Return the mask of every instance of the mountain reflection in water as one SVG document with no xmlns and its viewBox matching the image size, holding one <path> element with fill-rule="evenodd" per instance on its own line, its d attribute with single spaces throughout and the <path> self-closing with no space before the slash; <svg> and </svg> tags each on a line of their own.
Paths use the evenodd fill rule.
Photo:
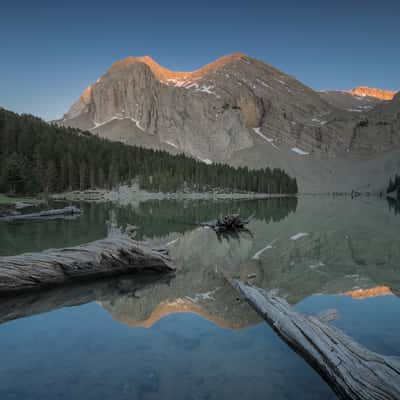
<svg viewBox="0 0 400 400">
<path fill-rule="evenodd" d="M 394 221 L 380 204 L 328 198 L 316 199 L 301 199 L 296 213 L 297 198 L 282 198 L 263 201 L 198 201 L 194 202 L 152 201 L 143 203 L 138 207 L 114 207 L 109 204 L 86 206 L 84 223 L 102 227 L 111 209 L 120 225 L 130 223 L 140 227 L 140 236 L 157 244 L 167 243 L 177 266 L 176 275 L 165 280 L 149 282 L 126 277 L 79 287 L 57 289 L 47 294 L 35 294 L 33 298 L 14 308 L 27 315 L 51 309 L 51 303 L 58 307 L 69 304 L 68 290 L 79 303 L 97 301 L 117 320 L 133 326 L 150 327 L 163 316 L 179 312 L 193 312 L 223 327 L 236 329 L 257 323 L 261 319 L 237 298 L 225 281 L 224 274 L 247 281 L 262 288 L 276 290 L 293 305 L 314 294 L 345 294 L 358 299 L 386 294 L 400 294 L 400 277 L 397 270 L 400 253 L 400 245 L 397 237 L 398 221 Z M 249 226 L 252 235 L 244 233 L 234 237 L 217 237 L 212 229 L 193 227 L 198 220 L 206 220 L 221 213 L 233 211 L 255 215 Z M 43 228 L 43 236 L 49 236 L 51 223 L 37 225 Z M 41 297 L 49 296 L 48 304 L 37 306 Z M 0 308 L 1 320 L 11 319 Z M 75 293 L 80 290 L 83 294 L 83 299 Z M 54 296 L 61 296 L 63 300 L 55 301 Z M 32 310 L 20 311 L 31 306 Z M 72 222 L 79 226 L 82 222 Z"/>
</svg>

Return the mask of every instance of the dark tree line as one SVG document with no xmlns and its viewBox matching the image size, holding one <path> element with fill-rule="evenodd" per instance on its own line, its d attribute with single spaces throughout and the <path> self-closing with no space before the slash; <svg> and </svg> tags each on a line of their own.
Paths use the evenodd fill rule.
<svg viewBox="0 0 400 400">
<path fill-rule="evenodd" d="M 0 192 L 15 194 L 30 194 L 59 192 L 69 190 L 84 190 L 92 188 L 111 188 L 121 183 L 130 183 L 135 179 L 143 190 L 168 192 L 186 189 L 204 191 L 216 188 L 241 191 L 294 194 L 298 191 L 296 179 L 289 177 L 283 170 L 266 168 L 258 170 L 250 170 L 246 167 L 235 168 L 222 164 L 209 165 L 184 155 L 173 156 L 166 152 L 130 146 L 100 138 L 86 131 L 49 124 L 38 118 L 30 115 L 19 115 L 0 108 Z"/>
<path fill-rule="evenodd" d="M 389 207 L 389 210 L 393 212 L 395 215 L 399 215 L 400 213 L 400 201 L 397 200 L 390 197 L 386 197 L 388 198 L 386 199 Z"/>
<path fill-rule="evenodd" d="M 389 184 L 387 189 L 387 193 L 390 193 L 395 192 L 397 195 L 397 197 L 400 201 L 400 175 L 396 174 L 394 179 L 390 179 Z"/>
</svg>

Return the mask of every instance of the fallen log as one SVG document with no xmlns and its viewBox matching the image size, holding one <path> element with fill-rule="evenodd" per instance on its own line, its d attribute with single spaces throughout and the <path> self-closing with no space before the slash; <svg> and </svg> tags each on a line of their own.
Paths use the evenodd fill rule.
<svg viewBox="0 0 400 400">
<path fill-rule="evenodd" d="M 81 210 L 74 206 L 69 206 L 64 208 L 41 211 L 36 213 L 24 214 L 13 214 L 1 217 L 0 218 L 0 222 L 19 222 L 33 220 L 31 221 L 44 220 L 66 218 L 74 216 L 77 216 L 81 214 Z"/>
<path fill-rule="evenodd" d="M 71 248 L 45 250 L 39 253 L 28 253 L 20 255 L 0 258 L 0 295 L 51 287 L 87 279 L 141 271 L 169 272 L 175 270 L 168 255 L 163 251 L 153 249 L 143 243 L 134 240 L 129 236 L 118 231 L 113 231 L 107 238 Z"/>
<path fill-rule="evenodd" d="M 271 326 L 277 333 L 321 375 L 341 399 L 362 400 L 391 400 L 400 399 L 400 358 L 380 355 L 365 348 L 336 328 L 326 324 L 316 317 L 304 315 L 293 310 L 285 300 L 263 290 L 238 281 L 230 281 L 243 297 Z"/>
</svg>

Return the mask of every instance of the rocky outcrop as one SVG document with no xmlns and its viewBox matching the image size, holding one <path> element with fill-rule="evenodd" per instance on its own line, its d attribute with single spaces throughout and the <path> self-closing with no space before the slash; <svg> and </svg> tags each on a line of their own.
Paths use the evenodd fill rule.
<svg viewBox="0 0 400 400">
<path fill-rule="evenodd" d="M 193 72 L 176 72 L 163 67 L 149 57 L 129 57 L 114 64 L 106 73 L 87 89 L 58 123 L 88 130 L 101 136 L 131 144 L 166 150 L 172 153 L 183 152 L 205 162 L 221 162 L 258 168 L 268 166 L 282 168 L 297 177 L 301 192 L 351 191 L 355 185 L 346 183 L 346 175 L 336 174 L 336 166 L 346 165 L 346 172 L 354 161 L 375 160 L 383 154 L 400 147 L 400 137 L 396 115 L 389 105 L 396 100 L 382 101 L 383 97 L 389 97 L 389 92 L 359 88 L 349 92 L 316 92 L 295 79 L 267 64 L 241 54 L 233 54 L 219 59 Z M 373 180 L 366 180 L 361 185 L 377 190 L 381 175 L 387 176 L 386 168 L 381 167 Z M 371 177 L 379 161 L 372 161 Z M 364 164 L 354 170 L 366 169 Z M 380 108 L 381 104 L 386 106 L 384 113 Z"/>
</svg>

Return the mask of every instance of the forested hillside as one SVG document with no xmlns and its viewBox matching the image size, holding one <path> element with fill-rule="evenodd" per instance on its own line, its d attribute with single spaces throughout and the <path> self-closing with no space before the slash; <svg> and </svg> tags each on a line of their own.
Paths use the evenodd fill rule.
<svg viewBox="0 0 400 400">
<path fill-rule="evenodd" d="M 280 169 L 270 169 L 250 170 L 246 168 L 235 168 L 220 164 L 209 165 L 183 155 L 173 156 L 163 151 L 157 151 L 130 146 L 100 138 L 90 133 L 71 128 L 66 128 L 47 123 L 40 119 L 30 115 L 19 115 L 0 108 L 0 192 L 15 194 L 27 194 L 59 192 L 69 190 L 83 190 L 91 188 L 111 188 L 120 183 L 127 183 L 137 179 L 142 189 L 154 191 L 174 191 L 186 188 L 201 191 L 217 188 L 233 190 L 269 193 L 287 193 L 292 194 L 297 192 L 297 182 Z"/>
</svg>

